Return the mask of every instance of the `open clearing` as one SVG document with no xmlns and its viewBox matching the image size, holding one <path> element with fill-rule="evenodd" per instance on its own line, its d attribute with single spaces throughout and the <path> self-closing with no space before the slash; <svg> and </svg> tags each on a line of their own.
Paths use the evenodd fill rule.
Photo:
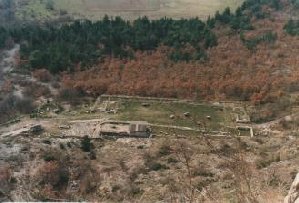
<svg viewBox="0 0 299 203">
<path fill-rule="evenodd" d="M 66 12 L 75 18 L 88 18 L 94 20 L 101 18 L 106 14 L 110 16 L 120 16 L 129 20 L 137 18 L 141 16 L 147 16 L 152 19 L 163 18 L 161 17 L 182 18 L 187 18 L 194 17 L 205 18 L 210 15 L 214 15 L 217 10 L 223 11 L 225 7 L 231 7 L 233 10 L 242 4 L 243 0 L 116 0 L 103 0 L 99 1 L 93 0 L 64 0 L 54 1 L 54 10 L 47 9 L 47 4 L 48 0 L 31 0 L 23 1 L 17 0 L 18 3 L 17 16 L 22 19 L 33 19 L 44 20 L 54 18 L 60 15 L 62 10 Z"/>
<path fill-rule="evenodd" d="M 115 116 L 121 120 L 145 120 L 151 123 L 166 125 L 175 125 L 189 127 L 198 127 L 199 124 L 206 125 L 212 129 L 216 130 L 221 128 L 225 121 L 225 116 L 221 108 L 218 109 L 215 107 L 203 104 L 198 105 L 194 104 L 171 103 L 155 102 L 151 103 L 149 107 L 143 107 L 140 102 L 134 101 L 129 102 L 124 102 L 120 110 L 121 110 L 120 114 Z M 184 113 L 188 113 L 186 112 L 190 112 L 190 117 L 184 116 Z M 174 115 L 174 118 L 170 119 L 170 115 Z M 210 115 L 211 120 L 206 119 Z"/>
<path fill-rule="evenodd" d="M 21 122 L 7 128 L 2 128 L 2 135 L 13 134 L 14 131 L 19 132 L 19 130 L 25 126 L 39 124 L 43 125 L 51 135 L 78 137 L 88 135 L 92 137 L 98 137 L 99 133 L 97 129 L 99 124 L 104 121 L 110 120 L 125 121 L 145 121 L 149 123 L 152 129 L 152 133 L 159 136 L 172 135 L 199 136 L 204 132 L 212 136 L 228 136 L 237 134 L 236 126 L 238 125 L 235 121 L 239 112 L 235 111 L 229 104 L 212 103 L 197 103 L 181 101 L 162 101 L 142 100 L 133 98 L 129 99 L 121 98 L 104 98 L 99 102 L 91 101 L 67 110 L 64 104 L 52 103 L 46 103 L 40 106 L 36 113 L 32 114 L 30 118 L 21 119 Z M 65 109 L 60 113 L 54 113 L 55 109 Z M 71 129 L 60 129 L 59 126 L 69 126 Z M 241 135 L 249 136 L 248 132 L 242 132 Z M 242 110 L 242 107 L 237 108 Z"/>
</svg>

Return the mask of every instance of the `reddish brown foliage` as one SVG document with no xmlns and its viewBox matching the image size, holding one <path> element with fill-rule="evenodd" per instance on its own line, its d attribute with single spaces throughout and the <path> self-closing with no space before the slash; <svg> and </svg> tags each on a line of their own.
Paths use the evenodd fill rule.
<svg viewBox="0 0 299 203">
<path fill-rule="evenodd" d="M 0 169 L 0 185 L 2 185 L 10 181 L 11 177 L 11 171 L 9 166 L 5 165 L 6 166 L 1 166 Z"/>
<path fill-rule="evenodd" d="M 11 92 L 13 89 L 13 85 L 11 81 L 9 80 L 5 80 L 2 86 L 1 91 L 7 93 Z"/>
<path fill-rule="evenodd" d="M 255 22 L 256 31 L 247 32 L 248 36 L 254 36 L 266 30 L 274 30 L 278 35 L 277 42 L 273 45 L 261 44 L 257 46 L 257 51 L 253 52 L 246 49 L 240 40 L 239 35 L 228 35 L 223 33 L 224 28 L 219 34 L 219 45 L 208 51 L 210 60 L 204 64 L 198 62 L 188 63 L 182 62 L 178 63 L 174 63 L 168 60 L 166 49 L 162 47 L 153 53 L 136 53 L 136 59 L 127 61 L 116 59 L 108 59 L 92 69 L 83 71 L 70 75 L 64 75 L 63 80 L 64 86 L 68 88 L 74 88 L 97 95 L 104 93 L 162 97 L 168 97 L 210 99 L 233 99 L 250 100 L 255 103 L 266 102 L 272 101 L 281 96 L 281 92 L 292 87 L 299 82 L 299 57 L 298 53 L 299 45 L 299 38 L 286 35 L 283 30 L 284 22 L 278 21 L 263 20 Z"/>
<path fill-rule="evenodd" d="M 40 84 L 29 81 L 24 81 L 26 82 L 19 82 L 19 84 L 23 85 L 24 89 L 24 95 L 30 97 L 37 98 L 42 97 L 42 96 L 47 98 L 48 97 L 51 95 L 50 89 L 45 85 Z"/>
<path fill-rule="evenodd" d="M 40 69 L 38 70 L 37 70 L 32 73 L 33 77 L 34 77 L 38 80 L 42 82 L 47 82 L 51 81 L 52 77 L 52 76 L 48 70 L 44 69 Z"/>
<path fill-rule="evenodd" d="M 51 162 L 47 162 L 42 165 L 37 174 L 41 181 L 42 181 L 46 184 L 52 185 L 52 186 L 57 184 L 59 181 L 59 175 L 60 167 L 58 162 L 52 161 Z"/>
</svg>

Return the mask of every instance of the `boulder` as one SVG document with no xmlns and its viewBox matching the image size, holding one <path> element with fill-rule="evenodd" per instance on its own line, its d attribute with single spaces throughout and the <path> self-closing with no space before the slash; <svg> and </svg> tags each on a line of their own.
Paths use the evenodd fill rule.
<svg viewBox="0 0 299 203">
<path fill-rule="evenodd" d="M 38 124 L 36 125 L 31 126 L 29 132 L 33 134 L 38 134 L 42 132 L 43 132 L 44 129 L 43 128 L 41 125 Z"/>
<path fill-rule="evenodd" d="M 293 182 L 287 196 L 285 197 L 284 202 L 285 203 L 299 203 L 299 173 L 297 173 L 297 174 L 294 181 Z"/>
<path fill-rule="evenodd" d="M 71 126 L 67 125 L 61 125 L 60 124 L 59 129 L 63 130 L 67 130 L 71 128 Z"/>
<path fill-rule="evenodd" d="M 170 115 L 169 117 L 170 119 L 174 119 L 175 117 L 175 115 Z"/>
<path fill-rule="evenodd" d="M 54 109 L 53 112 L 57 114 L 59 114 L 61 112 L 60 109 L 56 108 L 58 109 Z"/>
<path fill-rule="evenodd" d="M 190 117 L 191 113 L 190 115 L 190 112 L 185 112 L 184 115 L 186 117 Z"/>
</svg>

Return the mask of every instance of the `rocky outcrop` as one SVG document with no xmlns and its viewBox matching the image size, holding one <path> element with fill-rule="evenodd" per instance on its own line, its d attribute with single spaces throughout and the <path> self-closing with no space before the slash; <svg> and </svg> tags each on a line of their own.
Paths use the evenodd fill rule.
<svg viewBox="0 0 299 203">
<path fill-rule="evenodd" d="M 296 176 L 296 177 L 292 184 L 288 194 L 285 198 L 284 201 L 284 203 L 299 203 L 299 172 Z"/>
</svg>

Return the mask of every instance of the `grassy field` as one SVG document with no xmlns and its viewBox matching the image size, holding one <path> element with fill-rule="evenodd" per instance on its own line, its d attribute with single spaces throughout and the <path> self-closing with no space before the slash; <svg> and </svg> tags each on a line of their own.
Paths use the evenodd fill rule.
<svg viewBox="0 0 299 203">
<path fill-rule="evenodd" d="M 49 0 L 24 0 L 26 1 L 16 0 L 17 2 L 21 2 L 23 3 L 18 3 L 17 16 L 22 19 L 42 19 L 40 20 L 55 18 L 59 17 L 61 9 L 75 18 L 88 18 L 93 20 L 101 18 L 106 14 L 113 16 L 121 16 L 127 19 L 134 19 L 140 16 L 146 15 L 152 19 L 160 18 L 165 16 L 175 18 L 183 18 L 196 17 L 205 18 L 210 15 L 212 15 L 218 10 L 222 10 L 227 7 L 234 9 L 241 4 L 243 0 L 153 0 L 149 1 L 145 0 L 62 0 L 52 1 L 53 3 L 54 10 L 49 10 L 47 7 Z"/>
<path fill-rule="evenodd" d="M 198 128 L 206 128 L 212 130 L 219 130 L 224 129 L 227 125 L 231 124 L 228 114 L 221 108 L 206 104 L 200 104 L 178 103 L 153 102 L 147 107 L 142 106 L 142 102 L 136 101 L 123 101 L 120 106 L 119 114 L 116 114 L 115 119 L 124 120 L 143 120 L 153 124 L 165 125 L 185 127 Z M 190 116 L 185 116 L 184 113 L 190 112 Z M 172 114 L 175 118 L 169 118 Z M 210 119 L 207 118 L 210 117 Z"/>
<path fill-rule="evenodd" d="M 71 110 L 64 111 L 58 115 L 46 111 L 47 106 L 41 109 L 44 113 L 38 117 L 40 118 L 47 119 L 53 119 L 61 121 L 61 124 L 66 124 L 70 121 L 81 121 L 88 120 L 91 122 L 98 122 L 98 120 L 105 120 L 136 121 L 145 121 L 150 123 L 154 134 L 167 136 L 170 135 L 200 135 L 202 130 L 209 132 L 214 135 L 219 131 L 226 132 L 230 132 L 235 135 L 239 133 L 235 130 L 236 124 L 234 121 L 235 116 L 231 108 L 220 105 L 215 105 L 207 103 L 196 103 L 182 102 L 145 100 L 131 99 L 116 99 L 108 100 L 104 99 L 94 107 L 94 101 L 87 102 L 83 105 L 73 106 Z M 116 114 L 101 111 L 104 109 L 109 110 L 117 110 Z M 93 112 L 89 111 L 92 109 L 96 110 Z M 188 117 L 184 114 L 188 112 Z M 144 106 L 145 103 L 149 105 Z"/>
</svg>

